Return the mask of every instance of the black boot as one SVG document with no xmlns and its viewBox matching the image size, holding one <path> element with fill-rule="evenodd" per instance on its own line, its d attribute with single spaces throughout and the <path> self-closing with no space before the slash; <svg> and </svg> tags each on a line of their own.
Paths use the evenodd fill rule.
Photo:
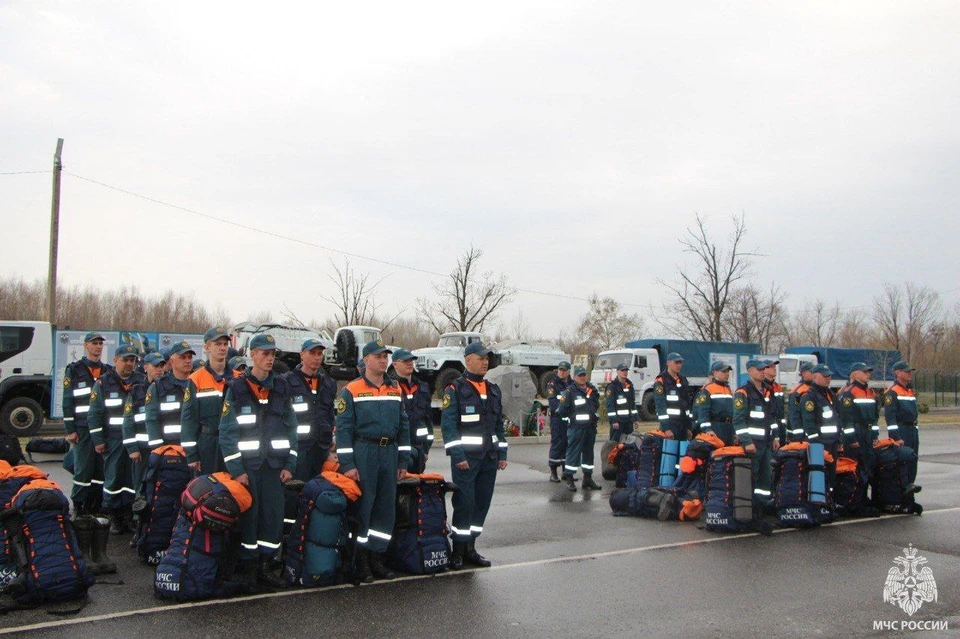
<svg viewBox="0 0 960 639">
<path fill-rule="evenodd" d="M 261 585 L 274 589 L 281 589 L 286 588 L 286 583 L 282 578 L 272 571 L 271 564 L 272 559 L 270 555 L 260 554 L 256 571 L 256 582 Z"/>
<path fill-rule="evenodd" d="M 92 559 L 93 553 L 92 549 L 93 543 L 93 530 L 95 523 L 92 517 L 82 515 L 74 518 L 73 525 L 77 540 L 77 544 L 80 552 L 92 572 L 97 573 L 97 566 Z"/>
<path fill-rule="evenodd" d="M 592 480 L 592 474 L 587 474 L 585 473 L 582 481 L 582 485 L 583 489 L 596 490 L 600 490 L 603 488 Z"/>
<path fill-rule="evenodd" d="M 480 567 L 489 567 L 492 565 L 490 561 L 485 558 L 478 553 L 475 548 L 476 538 L 472 538 L 467 544 L 464 554 L 464 562 Z"/>
<path fill-rule="evenodd" d="M 555 465 L 550 468 L 550 476 L 549 481 L 555 483 L 560 483 L 561 480 L 558 474 L 558 469 Z"/>
<path fill-rule="evenodd" d="M 461 570 L 464 566 L 464 555 L 466 548 L 466 542 L 453 541 L 452 546 L 452 551 L 449 560 L 449 567 L 453 570 Z"/>
<path fill-rule="evenodd" d="M 250 590 L 254 589 L 257 584 L 257 564 L 256 560 L 246 560 L 238 562 L 234 575 L 234 581 L 238 582 Z"/>
<path fill-rule="evenodd" d="M 107 551 L 110 535 L 110 523 L 109 519 L 102 517 L 91 517 L 93 522 L 92 533 L 93 533 L 91 550 L 92 554 L 90 561 L 97 568 L 93 570 L 94 574 L 102 574 L 115 573 L 117 569 L 116 563 L 107 556 Z"/>
<path fill-rule="evenodd" d="M 363 548 L 357 547 L 355 553 L 355 583 L 370 583 L 374 581 L 370 566 L 368 551 Z"/>
<path fill-rule="evenodd" d="M 574 479 L 572 475 L 563 475 L 563 479 L 566 483 L 567 490 L 572 492 L 576 492 L 577 488 Z"/>
<path fill-rule="evenodd" d="M 117 535 L 122 534 L 125 530 L 125 526 L 122 515 L 115 512 L 113 512 L 108 517 L 110 525 L 109 532 L 113 535 Z"/>
<path fill-rule="evenodd" d="M 388 580 L 396 578 L 397 575 L 384 564 L 384 554 L 369 552 L 369 559 L 370 569 L 375 578 Z"/>
<path fill-rule="evenodd" d="M 907 485 L 904 489 L 903 493 L 904 497 L 917 493 L 922 492 L 922 486 L 912 483 Z"/>
</svg>

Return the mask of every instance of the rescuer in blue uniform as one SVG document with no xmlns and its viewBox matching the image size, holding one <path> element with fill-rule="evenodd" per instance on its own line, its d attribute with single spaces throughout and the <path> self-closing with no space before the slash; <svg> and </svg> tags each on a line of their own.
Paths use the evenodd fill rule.
<svg viewBox="0 0 960 639">
<path fill-rule="evenodd" d="M 219 447 L 219 427 L 226 382 L 234 376 L 228 365 L 226 356 L 229 345 L 229 333 L 224 327 L 213 327 L 204 334 L 204 349 L 208 358 L 200 367 L 196 367 L 189 377 L 183 399 L 181 415 L 181 444 L 187 455 L 188 462 L 193 469 L 205 475 L 223 470 L 224 465 Z"/>
<path fill-rule="evenodd" d="M 570 376 L 571 364 L 566 361 L 561 361 L 558 367 L 556 376 L 548 382 L 546 387 L 550 413 L 550 444 L 549 453 L 550 481 L 557 483 L 561 481 L 558 471 L 565 464 L 567 444 L 567 421 L 558 414 L 560 396 L 573 382 Z"/>
<path fill-rule="evenodd" d="M 814 365 L 809 362 L 802 362 L 799 367 L 800 380 L 790 392 L 786 403 L 787 419 L 787 442 L 794 442 L 806 441 L 806 437 L 803 425 L 801 411 L 801 398 L 809 389 L 812 384 L 813 377 L 812 370 Z"/>
<path fill-rule="evenodd" d="M 574 370 L 574 384 L 565 390 L 559 400 L 559 414 L 568 419 L 568 444 L 563 476 L 569 490 L 573 492 L 577 490 L 574 481 L 574 474 L 578 468 L 583 471 L 582 488 L 598 491 L 602 488 L 591 479 L 594 468 L 594 449 L 596 438 L 600 396 L 597 388 L 587 381 L 587 370 L 577 366 Z"/>
<path fill-rule="evenodd" d="M 410 428 L 412 448 L 409 472 L 419 474 L 424 472 L 429 453 L 435 438 L 431 411 L 431 389 L 427 383 L 417 378 L 414 374 L 416 355 L 404 349 L 398 349 L 393 355 L 393 378 L 400 385 L 404 408 L 407 413 Z"/>
<path fill-rule="evenodd" d="M 896 382 L 883 394 L 884 414 L 888 436 L 896 441 L 899 445 L 909 447 L 919 456 L 918 408 L 916 395 L 912 386 L 913 372 L 917 370 L 904 361 L 898 361 L 893 367 Z M 910 463 L 908 477 L 910 483 L 914 483 L 917 475 L 917 461 L 916 456 Z"/>
<path fill-rule="evenodd" d="M 281 546 L 284 508 L 284 484 L 292 478 L 297 462 L 297 421 L 292 404 L 290 387 L 285 379 L 272 371 L 276 354 L 276 341 L 270 334 L 259 333 L 250 340 L 250 353 L 254 364 L 243 376 L 228 381 L 219 430 L 219 443 L 227 470 L 233 478 L 247 487 L 253 499 L 253 505 L 241 517 L 241 545 L 237 570 L 239 579 L 249 586 L 259 583 L 272 588 L 285 588 L 285 581 L 271 571 L 271 561 Z"/>
<path fill-rule="evenodd" d="M 323 464 L 328 458 L 333 439 L 334 407 L 338 385 L 333 379 L 324 373 L 322 368 L 325 346 L 318 339 L 310 338 L 302 343 L 300 355 L 301 362 L 295 369 L 283 374 L 291 388 L 293 409 L 296 414 L 298 443 L 297 462 L 294 479 L 306 482 L 320 474 Z"/>
<path fill-rule="evenodd" d="M 868 386 L 873 368 L 864 362 L 858 362 L 851 367 L 851 383 L 842 389 L 838 396 L 840 425 L 845 456 L 857 460 L 860 468 L 865 471 L 867 477 L 871 477 L 873 466 L 873 442 L 877 440 L 879 435 L 879 408 L 877 394 Z"/>
<path fill-rule="evenodd" d="M 181 421 L 182 403 L 192 369 L 195 352 L 188 342 L 182 341 L 169 346 L 168 373 L 150 385 L 145 398 L 145 416 L 147 431 L 149 438 L 148 444 L 151 450 L 163 444 L 181 445 Z"/>
<path fill-rule="evenodd" d="M 359 505 L 359 525 L 356 538 L 358 577 L 369 583 L 373 578 L 390 579 L 396 575 L 385 565 L 383 556 L 391 540 L 395 521 L 397 481 L 406 477 L 411 450 L 409 425 L 399 385 L 386 375 L 391 352 L 381 340 L 368 342 L 362 349 L 364 375 L 349 383 L 339 394 L 336 404 L 336 443 L 341 473 L 360 483 L 362 495 Z"/>
<path fill-rule="evenodd" d="M 97 514 L 101 509 L 104 471 L 102 458 L 94 449 L 87 422 L 91 394 L 97 379 L 112 367 L 101 362 L 104 342 L 103 336 L 95 332 L 89 332 L 84 339 L 84 357 L 67 365 L 64 376 L 62 409 L 66 438 L 73 446 L 74 471 L 71 498 L 73 502 L 75 516 L 86 514 Z"/>
<path fill-rule="evenodd" d="M 735 434 L 732 422 L 733 414 L 733 393 L 728 382 L 732 368 L 723 361 L 717 361 L 711 366 L 712 381 L 705 385 L 697 396 L 695 403 L 696 420 L 701 433 L 713 433 L 723 441 L 725 445 L 732 446 L 735 441 Z"/>
<path fill-rule="evenodd" d="M 134 386 L 145 380 L 144 374 L 135 372 L 138 353 L 133 344 L 125 344 L 118 347 L 114 354 L 114 367 L 99 377 L 90 396 L 90 409 L 88 415 L 89 432 L 96 452 L 104 457 L 103 511 L 110 518 L 110 533 L 121 534 L 126 530 L 134 531 L 131 507 L 135 493 L 131 463 L 123 444 L 124 406 Z"/>
<path fill-rule="evenodd" d="M 667 437 L 683 441 L 690 439 L 692 435 L 691 428 L 691 405 L 693 400 L 691 388 L 688 381 L 681 373 L 684 358 L 678 353 L 672 352 L 667 355 L 666 362 L 666 369 L 655 378 L 654 389 L 654 399 L 660 430 L 664 431 Z"/>
<path fill-rule="evenodd" d="M 830 387 L 830 383 L 833 373 L 826 364 L 819 364 L 812 369 L 813 379 L 810 388 L 801 398 L 801 408 L 802 420 L 807 440 L 813 443 L 823 444 L 825 449 L 836 461 L 841 435 L 839 431 L 839 419 L 837 414 L 836 397 Z"/>
<path fill-rule="evenodd" d="M 487 568 L 491 563 L 476 551 L 476 540 L 481 533 L 491 503 L 498 470 L 506 469 L 508 445 L 504 431 L 501 390 L 497 385 L 484 379 L 489 366 L 489 350 L 479 340 L 468 345 L 464 352 L 466 371 L 443 391 L 441 425 L 446 453 L 451 457 L 452 479 L 459 489 L 453 495 L 453 515 L 451 527 L 453 546 L 449 566 L 455 570 L 462 569 L 465 563 Z"/>
<path fill-rule="evenodd" d="M 148 388 L 157 380 L 165 374 L 166 363 L 159 351 L 145 356 L 143 362 L 145 377 L 130 390 L 124 410 L 123 442 L 132 463 L 132 486 L 139 492 L 144 474 L 147 470 L 150 448 L 148 444 L 149 438 L 146 428 L 145 399 Z"/>
<path fill-rule="evenodd" d="M 752 469 L 754 480 L 754 501 L 760 505 L 766 504 L 772 496 L 771 479 L 771 466 L 772 450 L 779 449 L 779 441 L 771 430 L 773 410 L 771 404 L 773 391 L 765 382 L 765 374 L 766 362 L 754 359 L 746 363 L 749 380 L 734 393 L 733 412 L 733 424 L 735 435 L 739 443 L 752 460 Z"/>
<path fill-rule="evenodd" d="M 628 379 L 629 367 L 628 363 L 622 363 L 617 366 L 617 376 L 606 387 L 604 394 L 608 420 L 610 424 L 609 441 L 619 441 L 621 436 L 628 435 L 633 432 L 637 416 L 635 389 L 633 383 Z"/>
</svg>

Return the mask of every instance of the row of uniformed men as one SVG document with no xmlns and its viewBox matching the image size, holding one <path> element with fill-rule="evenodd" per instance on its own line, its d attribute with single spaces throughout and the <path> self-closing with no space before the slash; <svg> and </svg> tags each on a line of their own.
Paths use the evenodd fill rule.
<svg viewBox="0 0 960 639">
<path fill-rule="evenodd" d="M 112 367 L 101 362 L 103 338 L 95 332 L 85 336 L 85 356 L 67 367 L 64 384 L 64 423 L 73 448 L 75 473 L 72 497 L 76 513 L 106 511 L 117 534 L 132 525 L 130 506 L 145 469 L 150 450 L 164 444 L 182 445 L 191 466 L 199 473 L 226 470 L 252 491 L 255 505 L 242 517 L 240 574 L 278 587 L 282 582 L 269 572 L 269 562 L 280 546 L 283 521 L 283 483 L 293 478 L 306 481 L 318 474 L 331 449 L 334 430 L 341 472 L 360 482 L 358 546 L 362 577 L 393 577 L 380 558 L 392 536 L 396 482 L 409 471 L 422 472 L 434 438 L 430 412 L 430 388 L 414 376 L 414 356 L 403 349 L 393 354 L 394 374 L 385 376 L 391 352 L 376 341 L 363 347 L 364 374 L 336 395 L 336 383 L 322 372 L 324 345 L 315 339 L 303 343 L 300 366 L 280 376 L 272 371 L 277 347 L 271 335 L 256 335 L 250 342 L 251 367 L 243 374 L 228 366 L 229 333 L 217 326 L 204 335 L 205 366 L 193 371 L 193 349 L 184 341 L 169 349 L 169 369 L 161 354 L 146 355 L 143 375 L 135 371 L 138 356 L 130 346 L 117 349 Z M 452 456 L 454 480 L 460 488 L 454 497 L 452 566 L 490 564 L 474 550 L 491 499 L 496 470 L 505 466 L 506 449 L 498 387 L 483 382 L 488 351 L 479 344 L 467 356 L 468 372 L 444 393 L 444 424 L 447 454 Z"/>
<path fill-rule="evenodd" d="M 820 441 L 835 458 L 842 445 L 845 455 L 855 458 L 869 476 L 874 463 L 872 443 L 879 438 L 879 410 L 882 401 L 888 437 L 919 452 L 917 402 L 911 385 L 914 368 L 901 361 L 893 366 L 896 379 L 881 399 L 869 385 L 872 368 L 863 362 L 853 365 L 850 382 L 837 393 L 829 387 L 833 373 L 826 365 L 801 364 L 801 382 L 788 392 L 776 381 L 778 361 L 753 359 L 746 363 L 749 380 L 734 392 L 729 385 L 731 366 L 719 361 L 711 367 L 711 379 L 696 394 L 681 372 L 684 358 L 677 352 L 667 355 L 667 367 L 654 382 L 654 397 L 659 426 L 669 439 L 687 440 L 702 432 L 712 432 L 728 445 L 741 444 L 753 459 L 756 495 L 760 500 L 771 498 L 770 473 L 772 453 L 788 441 Z M 584 488 L 592 488 L 593 449 L 599 405 L 599 392 L 586 381 L 586 369 L 577 368 L 571 381 L 568 363 L 564 362 L 548 386 L 551 415 L 550 481 L 560 482 L 556 470 L 563 464 L 563 477 L 570 490 L 577 490 L 572 477 L 578 469 L 584 472 Z M 635 390 L 628 377 L 628 365 L 617 368 L 617 377 L 606 386 L 604 393 L 612 440 L 633 432 L 637 419 Z M 916 478 L 916 461 L 908 473 L 911 484 Z"/>
</svg>

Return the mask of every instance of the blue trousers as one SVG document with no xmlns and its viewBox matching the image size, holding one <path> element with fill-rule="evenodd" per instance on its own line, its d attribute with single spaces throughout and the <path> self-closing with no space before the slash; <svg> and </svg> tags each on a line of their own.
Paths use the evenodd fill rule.
<svg viewBox="0 0 960 639">
<path fill-rule="evenodd" d="M 284 490 L 280 478 L 281 469 L 270 468 L 265 462 L 257 471 L 245 469 L 249 483 L 248 489 L 253 499 L 252 506 L 241 517 L 241 542 L 240 559 L 245 561 L 254 560 L 260 555 L 273 556 L 280 548 L 283 522 Z"/>
<path fill-rule="evenodd" d="M 550 429 L 551 433 L 549 455 L 549 466 L 552 468 L 563 466 L 566 458 L 567 444 L 567 431 L 566 422 L 558 416 L 551 415 L 550 420 Z"/>
<path fill-rule="evenodd" d="M 359 521 L 357 541 L 358 545 L 374 553 L 381 553 L 385 552 L 392 537 L 396 513 L 396 499 L 398 460 L 398 445 L 381 446 L 357 440 L 354 444 L 354 461 L 360 476 L 360 485 L 362 493 L 359 505 Z"/>
<path fill-rule="evenodd" d="M 122 442 L 122 437 L 107 437 L 105 441 L 107 448 L 103 454 L 104 466 L 103 506 L 106 511 L 115 513 L 124 511 L 132 504 L 135 493 L 130 467 L 132 463 Z"/>
<path fill-rule="evenodd" d="M 908 479 L 910 483 L 914 483 L 916 479 L 919 451 L 919 430 L 917 426 L 909 426 L 899 425 L 899 436 L 904 443 L 904 446 L 909 447 L 917 454 L 909 463 L 909 470 Z"/>
<path fill-rule="evenodd" d="M 459 488 L 453 495 L 452 540 L 463 542 L 479 536 L 482 532 L 484 523 L 491 504 L 499 463 L 497 458 L 486 455 L 481 458 L 468 458 L 469 468 L 465 470 L 458 469 L 451 459 L 453 483 Z"/>
<path fill-rule="evenodd" d="M 594 449 L 597 432 L 595 425 L 581 428 L 569 428 L 567 451 L 563 474 L 566 477 L 573 476 L 577 469 L 582 469 L 585 477 L 591 476 L 594 469 Z"/>
</svg>

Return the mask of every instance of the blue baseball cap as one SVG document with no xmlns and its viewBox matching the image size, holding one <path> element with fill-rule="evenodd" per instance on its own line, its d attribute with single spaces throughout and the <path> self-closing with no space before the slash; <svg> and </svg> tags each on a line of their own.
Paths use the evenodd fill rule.
<svg viewBox="0 0 960 639">
<path fill-rule="evenodd" d="M 851 372 L 868 371 L 872 371 L 875 369 L 864 362 L 857 362 L 850 368 Z"/>
<path fill-rule="evenodd" d="M 765 364 L 762 360 L 754 359 L 749 359 L 745 365 L 747 369 L 753 368 L 760 369 L 765 368 Z"/>
<path fill-rule="evenodd" d="M 204 337 L 204 342 L 214 341 L 220 338 L 224 337 L 229 338 L 229 332 L 224 328 L 219 326 L 211 328 L 205 332 Z"/>
<path fill-rule="evenodd" d="M 819 364 L 813 368 L 812 371 L 815 374 L 820 374 L 826 376 L 833 376 L 833 373 L 827 365 L 823 364 Z"/>
<path fill-rule="evenodd" d="M 91 331 L 86 334 L 84 338 L 84 343 L 88 343 L 96 340 L 100 340 L 105 341 L 105 339 L 100 333 L 95 331 Z"/>
<path fill-rule="evenodd" d="M 193 371 L 199 370 L 199 369 L 204 367 L 207 363 L 202 359 L 197 358 L 199 359 L 194 360 L 193 365 Z"/>
<path fill-rule="evenodd" d="M 571 368 L 571 364 L 567 361 L 561 361 L 558 366 L 558 370 L 570 370 Z"/>
<path fill-rule="evenodd" d="M 271 335 L 263 333 L 259 333 L 252 337 L 249 343 L 249 350 L 277 350 L 276 339 Z"/>
<path fill-rule="evenodd" d="M 169 360 L 171 353 L 171 347 L 167 346 L 160 349 L 159 353 L 164 361 Z"/>
<path fill-rule="evenodd" d="M 189 352 L 195 355 L 197 353 L 192 346 L 186 341 L 181 341 L 173 344 L 169 347 L 170 356 L 177 355 Z"/>
<path fill-rule="evenodd" d="M 392 356 L 393 361 L 401 361 L 416 360 L 418 357 L 411 352 L 405 349 L 401 348 L 394 352 Z"/>
<path fill-rule="evenodd" d="M 464 354 L 465 356 L 473 354 L 477 355 L 482 356 L 488 355 L 491 351 L 480 341 L 475 341 L 468 345 L 465 349 Z"/>
<path fill-rule="evenodd" d="M 319 340 L 315 338 L 309 338 L 303 342 L 301 347 L 301 351 L 306 351 L 311 350 L 318 347 L 325 350 L 326 346 Z"/>
<path fill-rule="evenodd" d="M 768 360 L 764 360 L 764 368 L 767 368 L 775 366 L 779 364 L 779 360 L 767 359 Z"/>
<path fill-rule="evenodd" d="M 905 361 L 902 360 L 895 363 L 892 367 L 894 371 L 907 371 L 907 372 L 916 370 L 916 368 L 911 366 Z"/>
<path fill-rule="evenodd" d="M 728 365 L 722 361 L 716 361 L 711 367 L 711 372 L 728 371 L 732 370 L 732 367 Z"/>
<path fill-rule="evenodd" d="M 629 365 L 625 363 L 620 363 L 616 368 L 617 371 L 624 370 L 629 371 Z"/>
<path fill-rule="evenodd" d="M 155 366 L 159 366 L 165 364 L 165 359 L 159 352 L 155 352 L 149 354 L 144 357 L 144 364 L 149 364 Z"/>
<path fill-rule="evenodd" d="M 574 376 L 586 375 L 588 373 L 587 372 L 586 368 L 578 366 L 574 368 L 573 372 Z"/>
<path fill-rule="evenodd" d="M 118 347 L 114 353 L 114 357 L 118 357 L 122 358 L 132 356 L 137 357 L 139 353 L 137 349 L 133 345 L 129 344 L 125 344 Z"/>
<path fill-rule="evenodd" d="M 666 360 L 667 362 L 676 361 L 683 362 L 684 358 L 680 354 L 676 352 L 671 352 L 667 355 Z"/>
<path fill-rule="evenodd" d="M 367 343 L 362 350 L 362 356 L 366 357 L 367 355 L 383 353 L 383 352 L 392 353 L 392 351 L 386 346 L 384 344 L 382 340 L 375 340 Z"/>
<path fill-rule="evenodd" d="M 799 369 L 800 372 L 811 372 L 814 367 L 813 363 L 807 362 L 805 361 L 800 364 Z"/>
<path fill-rule="evenodd" d="M 231 369 L 238 370 L 242 366 L 247 366 L 246 361 L 244 357 L 240 356 L 234 356 L 228 360 L 228 364 Z"/>
</svg>

